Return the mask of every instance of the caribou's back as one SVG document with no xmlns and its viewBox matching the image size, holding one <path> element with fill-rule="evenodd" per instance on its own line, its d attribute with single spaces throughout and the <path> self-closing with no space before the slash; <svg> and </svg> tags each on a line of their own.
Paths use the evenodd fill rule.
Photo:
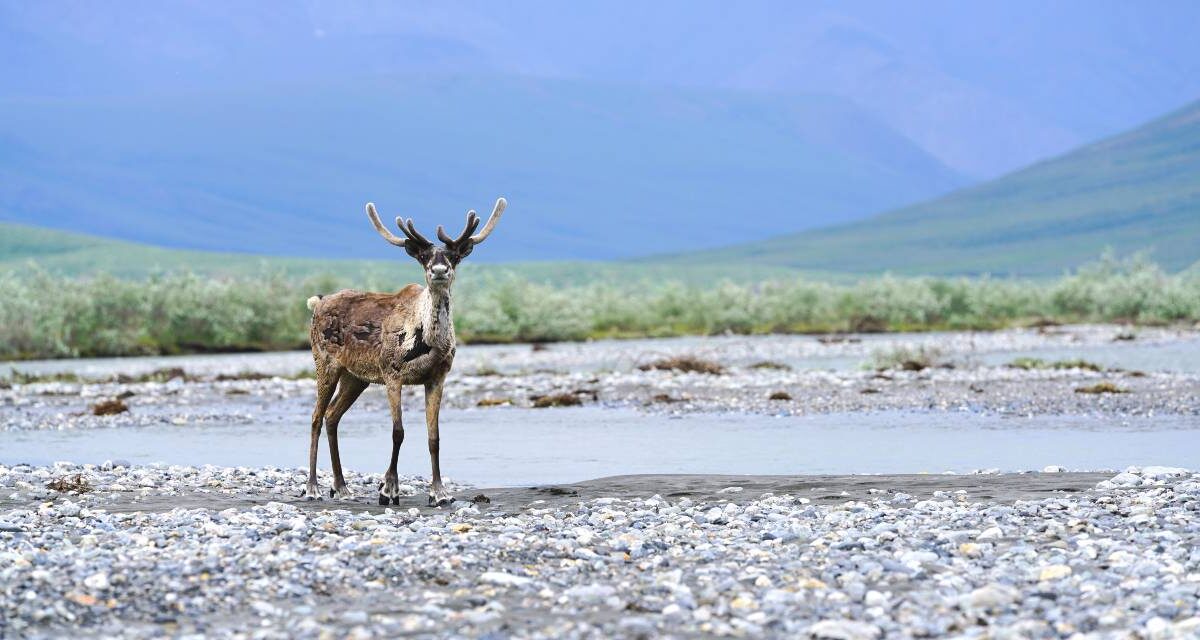
<svg viewBox="0 0 1200 640">
<path fill-rule="evenodd" d="M 420 302 L 424 288 L 416 284 L 411 284 L 396 293 L 378 293 L 346 290 L 321 298 L 315 309 L 310 335 L 315 356 L 330 358 L 355 376 L 367 382 L 383 383 L 383 368 L 390 366 L 407 337 L 414 334 L 415 327 L 408 326 L 418 315 L 416 307 Z"/>
</svg>

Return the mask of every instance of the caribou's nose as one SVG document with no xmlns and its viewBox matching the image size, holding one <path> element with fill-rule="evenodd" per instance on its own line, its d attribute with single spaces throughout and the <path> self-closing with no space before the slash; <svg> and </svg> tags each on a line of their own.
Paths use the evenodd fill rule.
<svg viewBox="0 0 1200 640">
<path fill-rule="evenodd" d="M 448 266 L 441 264 L 436 264 L 431 267 L 431 274 L 436 277 L 440 277 L 446 275 L 448 271 Z"/>
</svg>

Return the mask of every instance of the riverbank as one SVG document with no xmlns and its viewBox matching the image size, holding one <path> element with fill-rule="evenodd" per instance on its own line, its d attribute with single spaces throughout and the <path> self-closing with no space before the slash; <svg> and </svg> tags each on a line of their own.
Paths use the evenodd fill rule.
<svg viewBox="0 0 1200 640">
<path fill-rule="evenodd" d="M 973 278 L 865 277 L 850 284 L 790 277 L 690 284 L 671 278 L 626 278 L 560 287 L 526 277 L 464 273 L 455 291 L 455 327 L 460 338 L 469 343 L 516 343 L 578 341 L 597 338 L 821 333 L 828 334 L 945 330 L 984 330 L 1090 322 L 1122 323 L 1131 329 L 1169 325 L 1193 329 L 1200 318 L 1200 277 L 1193 270 L 1170 274 L 1143 260 L 1118 261 L 1105 259 L 1053 280 Z M 134 281 L 109 276 L 65 277 L 30 268 L 0 275 L 0 358 L 15 359 L 205 353 L 290 349 L 306 343 L 311 315 L 303 303 L 308 297 L 347 288 L 395 292 L 406 280 L 313 278 L 299 279 L 277 274 L 214 279 L 187 273 L 170 273 Z"/>
</svg>

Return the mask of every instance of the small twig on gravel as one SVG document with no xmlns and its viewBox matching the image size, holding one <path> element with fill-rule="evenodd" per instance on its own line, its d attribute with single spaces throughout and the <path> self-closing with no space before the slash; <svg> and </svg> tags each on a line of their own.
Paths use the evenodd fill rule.
<svg viewBox="0 0 1200 640">
<path fill-rule="evenodd" d="M 637 366 L 640 371 L 661 370 L 701 373 L 717 375 L 724 372 L 724 368 L 721 364 L 692 356 L 685 355 L 665 358 Z"/>
<path fill-rule="evenodd" d="M 50 489 L 62 493 L 71 493 L 80 494 L 92 491 L 92 487 L 80 473 L 73 476 L 63 476 L 52 481 L 45 486 Z"/>
<path fill-rule="evenodd" d="M 1075 388 L 1075 393 L 1090 394 L 1112 394 L 1129 393 L 1129 390 L 1118 387 L 1113 383 L 1108 381 L 1103 381 L 1093 385 Z"/>
<path fill-rule="evenodd" d="M 105 400 L 92 405 L 91 411 L 94 415 L 99 416 L 114 415 L 130 411 L 128 405 L 120 398 Z"/>
</svg>

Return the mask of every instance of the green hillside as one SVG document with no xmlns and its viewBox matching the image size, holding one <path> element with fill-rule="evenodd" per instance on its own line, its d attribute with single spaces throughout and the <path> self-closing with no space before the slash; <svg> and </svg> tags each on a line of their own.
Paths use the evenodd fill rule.
<svg viewBox="0 0 1200 640">
<path fill-rule="evenodd" d="M 395 251 L 395 260 L 335 260 L 262 256 L 247 254 L 170 249 L 101 237 L 17 224 L 0 222 L 0 272 L 35 268 L 59 275 L 74 276 L 104 273 L 124 278 L 140 278 L 161 273 L 191 272 L 205 275 L 238 277 L 268 274 L 281 274 L 290 278 L 332 277 L 342 283 L 357 286 L 387 287 L 389 283 L 417 282 L 422 276 L 416 264 L 401 251 Z M 791 268 L 751 264 L 729 267 L 717 264 L 681 269 L 675 264 L 652 265 L 624 262 L 581 262 L 467 263 L 463 270 L 469 277 L 497 278 L 512 277 L 553 285 L 576 285 L 589 283 L 652 282 L 668 279 L 688 283 L 705 283 L 723 279 L 750 281 L 795 272 Z"/>
<path fill-rule="evenodd" d="M 716 250 L 651 258 L 655 262 L 688 265 L 736 262 L 819 271 L 862 273 L 888 271 L 904 274 L 941 274 L 1054 275 L 1093 259 L 1109 247 L 1121 255 L 1143 250 L 1167 270 L 1180 270 L 1200 260 L 1200 105 L 1200 101 L 1130 132 L 1106 139 L 1006 176 L 931 201 L 855 222 Z"/>
</svg>

